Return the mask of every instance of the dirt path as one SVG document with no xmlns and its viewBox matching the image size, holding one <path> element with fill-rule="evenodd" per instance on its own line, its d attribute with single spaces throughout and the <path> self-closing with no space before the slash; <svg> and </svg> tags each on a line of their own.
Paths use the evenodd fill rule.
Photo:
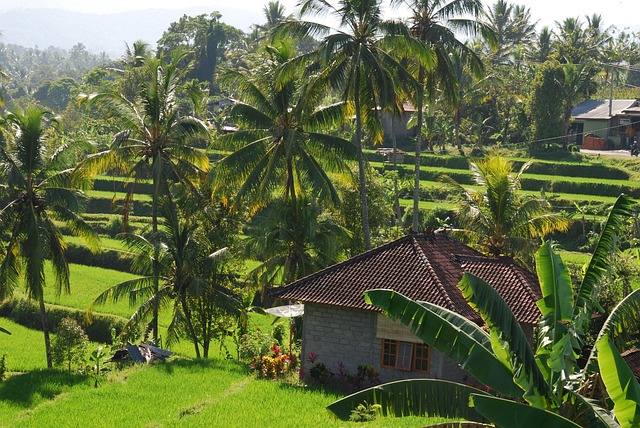
<svg viewBox="0 0 640 428">
<path fill-rule="evenodd" d="M 592 155 L 599 155 L 613 157 L 627 158 L 631 158 L 629 150 L 597 150 L 581 149 L 580 152 L 581 154 Z"/>
</svg>

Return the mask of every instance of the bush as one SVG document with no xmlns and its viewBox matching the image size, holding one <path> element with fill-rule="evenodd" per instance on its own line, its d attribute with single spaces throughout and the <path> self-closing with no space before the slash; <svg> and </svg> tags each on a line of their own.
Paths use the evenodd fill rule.
<svg viewBox="0 0 640 428">
<path fill-rule="evenodd" d="M 67 262 L 85 265 L 117 270 L 124 272 L 131 272 L 131 263 L 133 259 L 132 255 L 125 252 L 114 250 L 103 250 L 97 253 L 93 253 L 85 246 L 69 243 L 67 250 Z"/>
<path fill-rule="evenodd" d="M 114 315 L 102 314 L 93 314 L 91 323 L 86 320 L 84 311 L 72 308 L 52 305 L 46 305 L 47 319 L 49 325 L 59 325 L 64 317 L 72 318 L 84 329 L 90 341 L 105 343 L 112 343 L 111 329 L 115 329 L 117 335 L 121 333 L 126 323 L 126 319 Z M 28 328 L 41 330 L 42 328 L 40 321 L 40 311 L 38 306 L 35 302 L 24 299 L 13 299 L 0 303 L 0 315 Z"/>
<path fill-rule="evenodd" d="M 251 361 L 256 358 L 260 359 L 268 354 L 271 348 L 274 344 L 274 338 L 268 334 L 262 332 L 258 329 L 256 329 L 246 333 L 241 337 L 241 341 L 239 351 L 240 358 L 246 361 Z"/>
<path fill-rule="evenodd" d="M 85 356 L 88 343 L 88 337 L 82 328 L 73 318 L 65 317 L 61 321 L 56 330 L 56 335 L 53 340 L 51 349 L 52 353 L 53 364 L 57 366 L 67 365 L 68 371 L 71 372 L 72 364 L 74 364 L 82 369 L 85 361 Z"/>
</svg>

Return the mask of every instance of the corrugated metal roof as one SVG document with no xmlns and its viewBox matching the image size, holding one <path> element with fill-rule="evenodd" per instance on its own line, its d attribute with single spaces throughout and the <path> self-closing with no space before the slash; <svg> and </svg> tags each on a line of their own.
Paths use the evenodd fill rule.
<svg viewBox="0 0 640 428">
<path fill-rule="evenodd" d="M 636 99 L 625 99 L 623 100 L 612 100 L 611 113 L 609 116 L 609 100 L 587 100 L 581 103 L 572 109 L 571 117 L 578 120 L 582 120 L 586 119 L 593 120 L 607 120 L 616 115 L 620 114 L 625 110 L 629 109 L 636 106 Z"/>
<path fill-rule="evenodd" d="M 425 301 L 447 308 L 480 324 L 482 319 L 466 302 L 457 286 L 464 271 L 474 274 L 493 286 L 511 307 L 517 320 L 522 323 L 536 324 L 541 313 L 535 303 L 541 296 L 539 285 L 534 275 L 519 267 L 511 259 L 486 257 L 445 233 L 409 235 L 301 279 L 287 286 L 273 290 L 272 294 L 283 299 L 377 311 L 377 308 L 364 304 L 363 292 L 369 289 L 382 288 L 392 289 L 414 300 Z"/>
</svg>

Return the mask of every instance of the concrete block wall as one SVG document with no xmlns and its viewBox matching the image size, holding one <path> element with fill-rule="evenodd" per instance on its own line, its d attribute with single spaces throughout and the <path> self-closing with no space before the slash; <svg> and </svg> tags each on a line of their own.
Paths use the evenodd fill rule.
<svg viewBox="0 0 640 428">
<path fill-rule="evenodd" d="M 356 374 L 358 365 L 370 365 L 380 372 L 382 381 L 388 381 L 420 377 L 443 378 L 443 370 L 448 375 L 447 379 L 456 380 L 462 380 L 464 373 L 457 364 L 447 358 L 432 348 L 430 361 L 431 373 L 424 373 L 391 369 L 381 367 L 381 339 L 376 338 L 376 327 L 377 313 L 366 311 L 306 303 L 303 327 L 302 346 L 302 367 L 306 374 L 311 366 L 307 358 L 311 352 L 317 354 L 317 360 L 325 363 L 328 369 L 336 373 L 341 362 L 349 374 Z"/>
<path fill-rule="evenodd" d="M 337 372 L 339 362 L 343 362 L 348 373 L 355 374 L 359 364 L 369 365 L 379 368 L 380 346 L 375 339 L 375 327 L 376 313 L 369 311 L 356 310 L 330 306 L 306 303 L 303 326 L 302 347 L 302 366 L 306 374 L 310 366 L 307 358 L 311 352 L 317 354 L 318 361 L 323 361 L 332 372 Z"/>
</svg>

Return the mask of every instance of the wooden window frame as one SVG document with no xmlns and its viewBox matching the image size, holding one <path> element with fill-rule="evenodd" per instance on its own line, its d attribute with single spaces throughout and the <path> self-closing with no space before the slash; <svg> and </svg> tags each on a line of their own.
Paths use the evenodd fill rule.
<svg viewBox="0 0 640 428">
<path fill-rule="evenodd" d="M 425 344 L 388 339 L 382 339 L 381 354 L 381 367 L 405 371 L 410 371 L 424 373 L 430 373 L 431 357 L 431 347 Z M 399 364 L 400 350 L 407 347 L 409 344 L 411 347 L 410 356 L 411 354 L 411 366 L 406 368 Z M 427 369 L 425 370 L 418 369 L 416 363 L 418 359 L 423 363 L 425 359 L 423 354 L 419 359 L 418 356 L 418 351 L 421 349 L 426 349 L 426 361 Z M 393 365 L 385 364 L 385 360 L 390 360 L 391 359 L 395 360 Z"/>
</svg>

